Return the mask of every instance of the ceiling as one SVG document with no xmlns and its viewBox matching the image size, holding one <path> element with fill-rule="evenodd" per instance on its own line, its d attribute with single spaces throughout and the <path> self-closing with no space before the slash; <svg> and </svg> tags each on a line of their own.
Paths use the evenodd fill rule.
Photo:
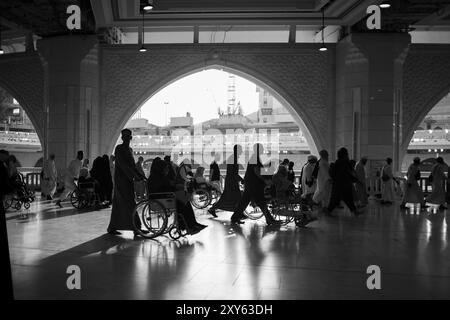
<svg viewBox="0 0 450 320">
<path fill-rule="evenodd" d="M 299 28 L 322 27 L 322 9 L 325 13 L 325 25 L 352 27 L 353 31 L 365 31 L 366 8 L 372 4 L 380 4 L 383 0 L 212 0 L 154 0 L 154 10 L 145 16 L 146 26 L 175 27 L 245 25 L 272 26 L 295 25 Z M 66 9 L 69 5 L 76 4 L 80 6 L 82 14 L 82 30 L 73 32 L 86 34 L 93 33 L 100 29 L 112 27 L 137 27 L 142 21 L 141 8 L 148 0 L 0 0 L 0 15 L 3 39 L 15 39 L 30 32 L 39 37 L 49 37 L 71 33 L 66 27 L 67 14 Z M 450 30 L 450 0 L 391 0 L 391 8 L 382 10 L 382 30 L 387 31 L 428 30 Z"/>
<path fill-rule="evenodd" d="M 322 25 L 321 9 L 325 9 L 326 23 L 332 25 L 352 25 L 364 17 L 367 6 L 371 4 L 377 4 L 383 2 L 379 0 L 244 0 L 188 0 L 154 0 L 154 10 L 150 13 L 145 15 L 146 25 L 163 26 L 221 25 L 309 25 Z M 96 0 L 91 1 L 96 20 L 97 27 L 126 26 L 136 26 L 142 18 L 140 9 L 149 2 L 145 0 Z"/>
</svg>

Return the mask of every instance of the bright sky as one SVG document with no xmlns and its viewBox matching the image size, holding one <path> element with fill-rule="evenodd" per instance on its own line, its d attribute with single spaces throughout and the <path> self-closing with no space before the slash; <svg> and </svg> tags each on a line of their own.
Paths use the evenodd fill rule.
<svg viewBox="0 0 450 320">
<path fill-rule="evenodd" d="M 214 118 L 218 118 L 217 110 L 220 105 L 221 110 L 226 110 L 228 96 L 227 92 L 228 82 L 228 73 L 221 70 L 211 69 L 199 72 L 183 78 L 173 83 L 160 91 L 156 94 L 144 104 L 141 110 L 141 116 L 149 120 L 150 123 L 161 126 L 168 124 L 171 117 L 185 116 L 186 112 L 190 112 L 195 124 L 209 120 Z M 236 105 L 240 100 L 244 115 L 254 112 L 258 110 L 258 95 L 255 84 L 240 77 L 236 76 Z"/>
</svg>

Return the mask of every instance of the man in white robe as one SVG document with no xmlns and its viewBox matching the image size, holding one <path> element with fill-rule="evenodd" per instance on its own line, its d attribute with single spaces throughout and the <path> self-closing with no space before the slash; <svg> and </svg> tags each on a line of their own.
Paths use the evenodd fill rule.
<svg viewBox="0 0 450 320">
<path fill-rule="evenodd" d="M 48 159 L 44 164 L 43 172 L 42 191 L 47 200 L 52 200 L 54 195 L 56 191 L 57 183 L 57 171 L 55 163 L 55 155 L 51 154 Z"/>
<path fill-rule="evenodd" d="M 64 177 L 64 190 L 59 198 L 56 203 L 59 207 L 63 208 L 61 202 L 67 199 L 69 195 L 77 188 L 75 181 L 78 180 L 81 167 L 82 167 L 82 161 L 84 157 L 83 151 L 77 151 L 77 158 L 71 161 Z"/>
<path fill-rule="evenodd" d="M 331 178 L 329 174 L 329 161 L 328 163 L 329 155 L 325 149 L 319 152 L 320 157 L 321 157 L 318 163 L 317 182 L 317 187 L 313 197 L 313 201 L 318 204 L 324 209 L 328 207 L 330 199 L 331 193 Z"/>
<path fill-rule="evenodd" d="M 368 205 L 368 198 L 366 184 L 366 175 L 365 166 L 367 162 L 367 157 L 363 156 L 360 161 L 356 164 L 355 170 L 356 172 L 356 176 L 358 180 L 359 181 L 355 183 L 356 193 L 356 199 L 355 199 L 358 207 L 363 207 L 367 205 Z"/>
<path fill-rule="evenodd" d="M 312 175 L 317 161 L 317 157 L 313 155 L 309 155 L 307 164 L 305 165 L 303 169 L 301 182 L 302 184 L 302 198 L 306 198 L 310 197 L 311 200 L 316 188 L 316 179 L 314 179 L 313 175 Z"/>
<path fill-rule="evenodd" d="M 423 192 L 418 182 L 421 179 L 419 167 L 420 163 L 420 158 L 416 157 L 413 162 L 409 167 L 407 173 L 407 178 L 404 195 L 402 201 L 401 208 L 405 208 L 407 203 L 415 204 L 421 204 L 424 208 L 425 206 Z"/>
<path fill-rule="evenodd" d="M 446 210 L 446 195 L 444 185 L 446 178 L 446 174 L 445 174 L 448 170 L 448 166 L 444 162 L 443 157 L 438 157 L 436 160 L 436 164 L 434 164 L 431 170 L 432 182 L 431 180 L 432 188 L 432 193 L 427 197 L 426 202 L 437 205 Z"/>
</svg>

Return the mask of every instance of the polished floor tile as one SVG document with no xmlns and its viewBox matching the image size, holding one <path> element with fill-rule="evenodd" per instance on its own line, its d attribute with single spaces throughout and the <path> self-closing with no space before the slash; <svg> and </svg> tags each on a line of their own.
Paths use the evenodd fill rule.
<svg viewBox="0 0 450 320">
<path fill-rule="evenodd" d="M 174 241 L 164 236 L 154 240 L 136 239 L 130 231 L 120 236 L 105 235 L 111 209 L 78 212 L 67 204 L 61 210 L 47 201 L 35 201 L 29 210 L 18 211 L 11 210 L 6 213 L 15 297 L 19 299 L 212 299 L 234 300 L 239 299 L 419 299 L 450 299 L 450 261 L 449 234 L 450 212 L 445 211 L 413 213 L 399 210 L 397 206 L 383 206 L 372 202 L 361 217 L 352 217 L 347 210 L 337 211 L 335 218 L 323 216 L 307 228 L 296 228 L 293 224 L 278 228 L 266 227 L 264 221 L 248 221 L 242 226 L 233 226 L 229 224 L 230 212 L 219 212 L 219 218 L 213 219 L 203 211 L 195 212 L 199 221 L 209 226 L 201 233 Z M 369 290 L 366 286 L 368 265 L 378 265 L 381 270 L 381 290 Z M 68 290 L 66 283 L 69 276 L 66 271 L 69 265 L 78 265 L 81 271 L 81 290 Z"/>
</svg>

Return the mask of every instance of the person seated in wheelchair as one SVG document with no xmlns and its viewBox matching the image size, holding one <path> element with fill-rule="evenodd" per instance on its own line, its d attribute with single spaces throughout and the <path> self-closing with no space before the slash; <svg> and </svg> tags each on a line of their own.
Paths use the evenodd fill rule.
<svg viewBox="0 0 450 320">
<path fill-rule="evenodd" d="M 153 164 L 151 170 L 147 183 L 148 196 L 152 198 L 152 194 L 158 193 L 177 192 L 177 185 L 183 185 L 184 189 L 184 184 L 179 183 L 175 180 L 169 180 L 169 168 L 167 163 L 160 159 L 155 159 Z M 176 196 L 176 201 L 177 213 L 182 215 L 184 219 L 179 220 L 181 230 L 188 230 L 189 234 L 195 234 L 208 227 L 197 222 L 188 197 L 186 199 L 182 199 Z M 186 221 L 187 226 L 183 225 L 183 221 Z M 182 180 L 182 178 L 178 176 L 178 180 Z"/>
<path fill-rule="evenodd" d="M 11 185 L 13 189 L 13 193 L 15 193 L 17 197 L 18 200 L 22 202 L 31 202 L 34 200 L 32 194 L 33 193 L 29 190 L 27 185 L 23 176 L 20 172 L 16 171 L 10 179 L 10 185 Z"/>
<path fill-rule="evenodd" d="M 288 177 L 288 170 L 284 165 L 280 165 L 277 172 L 272 179 L 272 184 L 274 188 L 273 192 L 275 199 L 278 204 L 283 203 L 295 203 L 300 205 L 300 210 L 306 218 L 302 221 L 302 226 L 318 219 L 312 214 L 308 199 L 300 195 L 295 193 L 295 186 L 292 182 Z"/>
<path fill-rule="evenodd" d="M 292 199 L 294 195 L 295 191 L 295 187 L 293 183 L 289 180 L 288 175 L 288 171 L 285 165 L 281 164 L 278 168 L 277 172 L 273 175 L 272 180 L 272 184 L 273 188 L 270 195 L 280 202 L 285 202 Z"/>
<path fill-rule="evenodd" d="M 209 191 L 216 190 L 216 191 L 220 191 L 215 184 L 211 183 L 212 182 L 207 181 L 204 175 L 205 168 L 201 166 L 196 169 L 196 171 L 194 177 L 194 187 L 197 188 L 205 189 Z"/>
<path fill-rule="evenodd" d="M 91 177 L 87 168 L 86 169 L 82 168 L 79 175 L 78 182 L 78 188 L 85 191 L 89 193 L 95 194 L 96 200 L 96 202 L 101 202 L 100 186 L 98 181 Z"/>
</svg>

